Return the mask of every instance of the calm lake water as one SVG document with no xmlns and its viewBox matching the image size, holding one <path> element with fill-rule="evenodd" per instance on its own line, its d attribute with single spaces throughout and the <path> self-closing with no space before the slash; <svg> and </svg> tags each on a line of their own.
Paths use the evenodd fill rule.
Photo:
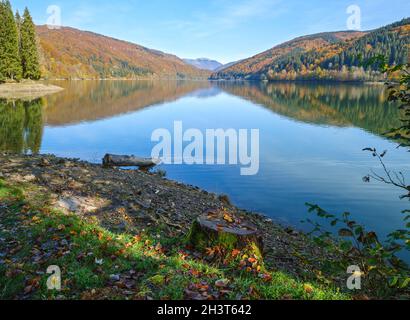
<svg viewBox="0 0 410 320">
<path fill-rule="evenodd" d="M 376 182 L 364 183 L 361 179 L 372 170 L 381 170 L 377 161 L 361 149 L 371 147 L 390 151 L 386 160 L 389 167 L 410 173 L 409 154 L 403 150 L 396 150 L 396 144 L 383 138 L 381 134 L 398 123 L 397 109 L 385 102 L 384 86 L 349 85 L 277 84 L 186 82 L 156 82 L 89 81 L 85 82 L 58 82 L 66 91 L 31 102 L 0 102 L 0 151 L 53 153 L 59 156 L 73 157 L 99 163 L 105 153 L 126 154 L 149 156 L 154 145 L 151 141 L 151 133 L 158 128 L 168 128 L 172 131 L 174 121 L 182 121 L 185 129 L 196 128 L 203 130 L 210 128 L 260 129 L 260 170 L 257 176 L 240 176 L 240 166 L 200 166 L 178 165 L 162 166 L 168 178 L 198 186 L 212 192 L 227 194 L 237 206 L 263 213 L 281 222 L 305 229 L 300 221 L 308 216 L 305 202 L 315 203 L 332 212 L 350 211 L 356 220 L 383 234 L 404 226 L 401 211 L 407 208 L 407 200 L 399 200 L 402 191 Z"/>
</svg>

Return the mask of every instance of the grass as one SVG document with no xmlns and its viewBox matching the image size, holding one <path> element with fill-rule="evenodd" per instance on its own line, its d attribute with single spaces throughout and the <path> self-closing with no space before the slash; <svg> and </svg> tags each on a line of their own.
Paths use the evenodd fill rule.
<svg viewBox="0 0 410 320">
<path fill-rule="evenodd" d="M 0 299 L 169 299 L 173 300 L 207 298 L 212 299 L 307 299 L 311 300 L 348 299 L 347 295 L 340 293 L 337 289 L 313 283 L 305 283 L 280 272 L 263 270 L 259 272 L 240 269 L 237 264 L 247 258 L 240 253 L 225 264 L 211 264 L 203 258 L 194 257 L 185 246 L 183 238 L 177 239 L 157 238 L 158 230 L 148 230 L 141 234 L 117 234 L 101 227 L 96 221 L 79 217 L 73 214 L 65 214 L 50 208 L 45 195 L 33 185 L 12 185 L 0 179 L 0 254 L 0 261 Z M 50 264 L 61 268 L 62 291 L 48 290 L 46 285 L 49 274 L 45 273 Z"/>
</svg>

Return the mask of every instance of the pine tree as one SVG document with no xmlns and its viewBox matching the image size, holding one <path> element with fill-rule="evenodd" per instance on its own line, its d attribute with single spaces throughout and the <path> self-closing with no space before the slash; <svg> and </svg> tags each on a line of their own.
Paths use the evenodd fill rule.
<svg viewBox="0 0 410 320">
<path fill-rule="evenodd" d="M 0 82 L 4 81 L 5 80 L 5 76 L 3 72 L 5 62 L 5 49 L 4 51 L 5 45 L 5 7 L 3 1 L 0 1 Z"/>
<path fill-rule="evenodd" d="M 15 21 L 14 16 L 11 5 L 9 0 L 1 2 L 0 17 L 0 73 L 2 77 L 8 78 L 14 80 L 18 80 L 21 78 L 22 72 L 19 55 L 19 47 L 17 26 Z"/>
<path fill-rule="evenodd" d="M 19 51 L 19 55 L 20 61 L 21 63 L 21 29 L 22 19 L 20 15 L 18 9 L 16 12 L 15 18 L 18 34 Z"/>
<path fill-rule="evenodd" d="M 24 12 L 23 19 L 21 26 L 21 58 L 23 69 L 23 77 L 27 79 L 37 80 L 41 77 L 40 73 L 39 58 L 37 46 L 35 26 L 32 19 L 28 9 L 26 8 Z"/>
</svg>

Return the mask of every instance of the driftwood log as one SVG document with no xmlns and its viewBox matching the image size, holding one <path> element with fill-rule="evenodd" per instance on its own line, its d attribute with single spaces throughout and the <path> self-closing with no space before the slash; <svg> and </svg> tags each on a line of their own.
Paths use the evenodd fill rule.
<svg viewBox="0 0 410 320">
<path fill-rule="evenodd" d="M 104 167 L 138 167 L 142 169 L 148 169 L 153 167 L 159 164 L 161 162 L 157 159 L 147 158 L 142 158 L 133 156 L 121 155 L 106 154 L 102 161 Z"/>
<path fill-rule="evenodd" d="M 215 210 L 208 210 L 193 223 L 188 238 L 189 244 L 197 250 L 203 251 L 209 248 L 219 247 L 220 248 L 227 252 L 234 250 L 251 250 L 261 258 L 263 253 L 263 243 L 261 235 L 256 226 L 233 214 L 221 209 L 217 209 Z"/>
</svg>

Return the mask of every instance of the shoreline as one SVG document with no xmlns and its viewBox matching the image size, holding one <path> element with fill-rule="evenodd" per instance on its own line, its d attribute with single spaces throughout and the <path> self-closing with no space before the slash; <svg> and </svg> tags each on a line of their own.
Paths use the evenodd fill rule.
<svg viewBox="0 0 410 320">
<path fill-rule="evenodd" d="M 54 201 L 53 207 L 67 211 L 71 211 L 81 216 L 86 216 L 97 210 L 96 218 L 105 226 L 112 230 L 145 229 L 154 225 L 165 224 L 178 234 L 187 234 L 194 220 L 208 210 L 215 208 L 225 208 L 240 215 L 245 220 L 257 226 L 262 235 L 265 248 L 265 259 L 267 264 L 276 269 L 298 276 L 306 272 L 306 266 L 299 255 L 294 255 L 295 252 L 311 255 L 326 255 L 312 243 L 305 234 L 271 219 L 262 214 L 241 209 L 231 204 L 226 196 L 210 193 L 197 187 L 166 179 L 159 173 L 145 173 L 141 171 L 102 168 L 101 164 L 94 164 L 76 159 L 60 158 L 53 155 L 22 155 L 0 154 L 0 179 L 14 183 L 28 182 L 47 189 Z M 119 210 L 125 210 L 132 220 L 120 220 L 112 215 Z M 111 220 L 118 220 L 116 224 L 111 224 Z"/>
<path fill-rule="evenodd" d="M 242 82 L 257 83 L 263 83 L 267 84 L 280 83 L 305 84 L 337 84 L 358 85 L 356 84 L 365 85 L 385 85 L 385 80 L 378 81 L 352 80 L 322 79 L 324 80 L 318 79 L 308 79 L 288 80 L 284 79 L 272 80 L 250 79 L 225 79 L 221 78 L 219 79 L 210 79 L 207 81 L 214 82 L 218 82 L 225 83 L 223 82 L 232 83 Z"/>
<path fill-rule="evenodd" d="M 359 80 L 354 80 L 322 79 L 310 79 L 288 80 L 284 79 L 272 80 L 248 79 L 230 79 L 194 78 L 193 79 L 187 78 L 130 78 L 50 78 L 46 79 L 42 79 L 35 81 L 16 83 L 0 83 L 0 95 L 2 91 L 7 92 L 24 92 L 28 91 L 35 92 L 50 92 L 65 89 L 48 83 L 69 82 L 79 82 L 83 81 L 87 82 L 92 81 L 126 81 L 130 82 L 135 81 L 185 81 L 204 82 L 239 83 L 243 82 L 248 83 L 306 83 L 317 83 L 321 84 L 325 83 L 332 84 L 351 84 L 374 85 L 385 85 L 386 80 L 375 81 Z"/>
<path fill-rule="evenodd" d="M 0 98 L 11 99 L 33 99 L 40 98 L 47 95 L 56 93 L 64 90 L 63 88 L 55 85 L 41 83 L 40 81 L 38 82 L 32 82 L 12 83 L 8 83 L 0 84 Z"/>
<path fill-rule="evenodd" d="M 305 84 L 318 84 L 349 85 L 358 85 L 383 86 L 385 83 L 385 81 L 375 81 L 353 80 L 346 81 L 346 80 L 318 80 L 313 79 L 309 80 L 271 80 L 269 81 L 253 79 L 212 79 L 208 78 L 200 79 L 201 78 L 195 79 L 159 78 L 141 78 L 137 79 L 131 78 L 122 78 L 102 79 L 104 78 L 96 79 L 80 79 L 74 78 L 72 79 L 43 79 L 39 81 L 44 82 L 72 82 L 79 82 L 83 81 L 87 82 L 92 81 L 108 81 L 106 82 L 114 81 L 114 82 L 118 81 L 131 82 L 163 81 L 186 82 L 184 81 L 193 82 L 199 82 L 222 83 L 262 83 L 260 84 L 268 83 L 272 84 L 277 83 Z"/>
</svg>

